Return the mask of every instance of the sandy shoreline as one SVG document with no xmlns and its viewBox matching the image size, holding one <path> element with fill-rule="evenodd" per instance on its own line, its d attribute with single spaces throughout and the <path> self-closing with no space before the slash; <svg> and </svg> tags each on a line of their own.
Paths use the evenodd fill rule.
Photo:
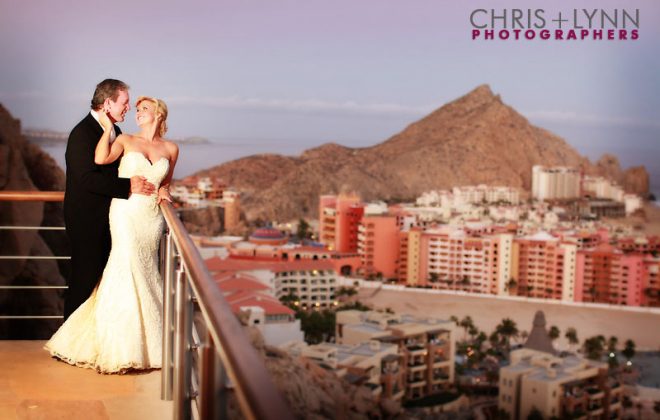
<svg viewBox="0 0 660 420">
<path fill-rule="evenodd" d="M 555 347 L 559 349 L 568 349 L 568 343 L 564 336 L 566 329 L 570 327 L 576 328 L 580 342 L 589 337 L 601 334 L 607 337 L 614 336 L 618 338 L 621 349 L 626 339 L 632 339 L 639 350 L 660 350 L 660 312 L 627 311 L 614 308 L 602 308 L 580 307 L 551 303 L 544 303 L 504 300 L 494 298 L 443 294 L 431 294 L 409 288 L 403 291 L 381 290 L 377 292 L 372 288 L 361 288 L 358 297 L 360 301 L 377 309 L 391 308 L 397 313 L 406 313 L 417 316 L 447 319 L 453 315 L 460 319 L 467 315 L 471 316 L 476 326 L 490 334 L 502 319 L 508 317 L 516 321 L 519 331 L 531 331 L 534 314 L 538 310 L 542 310 L 545 314 L 548 328 L 554 324 L 561 330 L 561 338 L 555 341 Z M 463 328 L 458 328 L 458 338 L 463 338 Z"/>
</svg>

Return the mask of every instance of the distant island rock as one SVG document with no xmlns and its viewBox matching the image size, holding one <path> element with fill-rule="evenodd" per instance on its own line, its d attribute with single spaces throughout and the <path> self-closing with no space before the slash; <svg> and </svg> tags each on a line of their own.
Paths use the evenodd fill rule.
<svg viewBox="0 0 660 420">
<path fill-rule="evenodd" d="M 562 138 L 544 129 L 535 126 L 494 94 L 488 85 L 482 85 L 467 94 L 441 107 L 380 144 L 365 148 L 353 148 L 331 143 L 308 150 L 295 157 L 267 154 L 255 155 L 228 162 L 192 175 L 216 177 L 240 190 L 243 195 L 242 203 L 248 220 L 262 219 L 286 221 L 303 216 L 317 217 L 318 196 L 349 190 L 358 192 L 364 200 L 381 199 L 412 199 L 425 191 L 477 184 L 504 185 L 530 190 L 531 185 L 532 165 L 581 167 L 585 174 L 605 175 L 621 183 L 626 191 L 648 196 L 649 176 L 644 166 L 622 171 L 617 159 L 607 155 L 596 164 L 583 157 Z"/>
<path fill-rule="evenodd" d="M 58 132 L 52 130 L 30 129 L 23 129 L 22 134 L 29 142 L 43 146 L 48 146 L 62 144 L 66 144 L 68 139 L 69 133 Z M 192 145 L 210 144 L 209 140 L 203 137 L 197 136 L 189 136 L 191 137 L 177 138 L 170 138 L 169 140 L 173 141 L 179 144 Z"/>
</svg>

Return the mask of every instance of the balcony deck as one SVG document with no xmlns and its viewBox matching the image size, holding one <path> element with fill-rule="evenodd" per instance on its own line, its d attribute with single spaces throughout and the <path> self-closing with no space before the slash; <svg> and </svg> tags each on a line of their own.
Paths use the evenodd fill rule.
<svg viewBox="0 0 660 420">
<path fill-rule="evenodd" d="M 160 401 L 160 371 L 152 371 L 148 373 L 119 375 L 103 375 L 89 369 L 78 368 L 55 360 L 42 348 L 46 341 L 0 341 L 0 419 L 171 419 L 173 411 L 172 402 Z"/>
</svg>

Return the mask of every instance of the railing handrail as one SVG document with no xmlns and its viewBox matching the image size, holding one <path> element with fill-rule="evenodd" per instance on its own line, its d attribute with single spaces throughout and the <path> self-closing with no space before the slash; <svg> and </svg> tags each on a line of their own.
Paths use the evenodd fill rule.
<svg viewBox="0 0 660 420">
<path fill-rule="evenodd" d="M 248 339 L 248 336 L 223 296 L 221 291 L 211 276 L 202 258 L 184 226 L 170 203 L 162 202 L 160 207 L 187 272 L 186 278 L 196 298 L 210 336 L 215 344 L 215 350 L 233 387 L 242 412 L 249 419 L 289 419 L 293 417 L 266 369 L 264 362 Z M 0 201 L 39 201 L 62 202 L 64 198 L 64 191 L 38 191 L 0 191 Z M 54 318 L 51 316 L 41 316 L 37 318 Z M 6 286 L 7 289 L 20 287 Z M 31 230 L 38 227 L 26 227 Z"/>
<path fill-rule="evenodd" d="M 243 328 L 223 296 L 221 291 L 212 278 L 202 258 L 182 223 L 169 202 L 162 202 L 160 206 L 163 214 L 178 247 L 181 258 L 188 270 L 190 284 L 194 292 L 212 338 L 222 350 L 218 354 L 236 391 L 237 398 L 243 412 L 248 418 L 259 419 L 285 419 L 292 418 L 290 411 L 271 379 L 262 359 L 249 341 Z"/>
<path fill-rule="evenodd" d="M 64 198 L 64 191 L 41 191 L 35 190 L 33 191 L 0 191 L 0 201 L 39 201 L 58 202 L 62 202 Z"/>
<path fill-rule="evenodd" d="M 0 202 L 5 201 L 20 201 L 18 202 L 35 201 L 62 202 L 64 198 L 64 191 L 41 191 L 37 190 L 25 191 L 10 191 L 4 190 L 0 192 Z M 38 286 L 22 285 L 1 285 L 0 290 L 57 290 L 68 289 L 68 286 L 58 286 L 42 285 Z M 0 255 L 0 260 L 70 260 L 70 256 L 42 256 L 16 255 L 12 256 Z M 24 320 L 47 319 L 62 319 L 63 315 L 0 315 L 0 319 L 5 320 Z M 42 226 L 0 226 L 0 231 L 17 230 L 44 230 L 61 231 L 65 229 L 64 227 Z"/>
</svg>

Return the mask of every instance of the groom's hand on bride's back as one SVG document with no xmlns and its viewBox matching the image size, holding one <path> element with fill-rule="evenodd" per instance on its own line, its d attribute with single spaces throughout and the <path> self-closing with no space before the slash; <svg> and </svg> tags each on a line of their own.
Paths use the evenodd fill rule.
<svg viewBox="0 0 660 420">
<path fill-rule="evenodd" d="M 131 186 L 131 194 L 137 194 L 150 195 L 154 194 L 155 190 L 155 185 L 147 181 L 145 177 L 139 176 L 134 176 L 130 178 Z"/>
</svg>

